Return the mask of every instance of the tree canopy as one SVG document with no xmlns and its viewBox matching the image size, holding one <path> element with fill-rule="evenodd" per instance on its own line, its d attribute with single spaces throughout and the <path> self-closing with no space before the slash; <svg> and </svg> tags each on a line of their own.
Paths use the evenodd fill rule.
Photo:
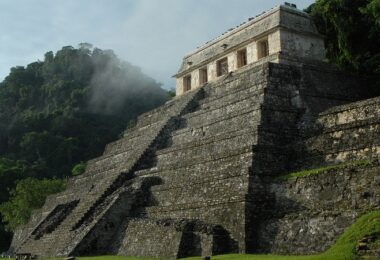
<svg viewBox="0 0 380 260">
<path fill-rule="evenodd" d="M 15 190 L 11 191 L 12 197 L 10 201 L 4 203 L 0 206 L 0 210 L 3 216 L 3 220 L 7 223 L 5 227 L 9 230 L 13 230 L 19 225 L 26 223 L 30 216 L 32 210 L 42 207 L 44 203 L 47 196 L 64 190 L 65 186 L 65 181 L 60 179 L 47 179 L 39 180 L 32 178 L 28 178 L 22 180 L 17 183 Z"/>
<path fill-rule="evenodd" d="M 318 0 L 305 10 L 313 16 L 319 31 L 325 38 L 327 57 L 329 61 L 336 64 L 343 69 L 353 71 L 365 75 L 373 76 L 377 79 L 380 75 L 380 0 Z"/>
<path fill-rule="evenodd" d="M 98 49 L 88 49 L 89 45 L 81 44 L 80 48 L 76 49 L 70 46 L 64 47 L 55 54 L 49 52 L 45 54 L 45 60 L 32 63 L 25 67 L 15 67 L 0 85 L 0 156 L 4 156 L 10 159 L 25 160 L 30 163 L 39 163 L 47 168 L 40 173 L 45 177 L 61 177 L 68 174 L 74 164 L 88 159 L 97 155 L 102 151 L 105 144 L 114 139 L 126 126 L 128 122 L 144 112 L 160 105 L 167 99 L 167 92 L 162 90 L 157 82 L 142 73 L 140 69 L 125 62 L 120 61 L 112 51 L 105 51 Z"/>
</svg>

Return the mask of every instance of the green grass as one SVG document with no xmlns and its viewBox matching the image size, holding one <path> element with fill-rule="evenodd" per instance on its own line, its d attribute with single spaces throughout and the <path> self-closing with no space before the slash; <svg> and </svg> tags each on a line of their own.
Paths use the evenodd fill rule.
<svg viewBox="0 0 380 260">
<path fill-rule="evenodd" d="M 355 223 L 345 230 L 345 232 L 339 238 L 335 244 L 328 250 L 321 255 L 330 256 L 342 256 L 342 254 L 349 256 L 353 256 L 352 252 L 354 249 L 358 240 L 369 234 L 380 231 L 380 210 L 377 210 L 366 214 L 360 217 Z"/>
<path fill-rule="evenodd" d="M 137 257 L 119 256 L 93 256 L 89 257 L 76 257 L 76 259 L 85 260 L 161 260 L 157 258 L 143 257 Z M 44 260 L 61 260 L 65 258 L 63 258 L 41 258 Z M 0 260 L 14 260 L 11 258 L 0 258 Z"/>
<path fill-rule="evenodd" d="M 133 257 L 117 256 L 98 256 L 94 257 L 79 257 L 75 259 L 86 260 L 159 260 L 156 258 L 148 258 L 144 257 L 144 258 Z"/>
<path fill-rule="evenodd" d="M 217 256 L 212 256 L 211 260 L 285 260 L 341 260 L 345 259 L 349 260 L 354 258 L 353 252 L 358 241 L 367 235 L 376 232 L 380 232 L 380 210 L 376 210 L 368 213 L 358 218 L 353 225 L 347 228 L 332 247 L 325 252 L 318 255 L 302 256 L 287 256 L 265 255 L 251 255 L 233 254 Z M 117 256 L 99 256 L 95 257 L 79 257 L 76 259 L 85 260 L 158 260 L 154 258 L 141 258 Z M 200 260 L 200 257 L 192 257 L 190 258 L 186 258 L 186 260 Z"/>
<path fill-rule="evenodd" d="M 373 162 L 373 161 L 366 159 L 368 160 L 360 160 L 348 162 L 340 163 L 341 164 L 330 165 L 312 169 L 308 169 L 295 172 L 292 172 L 278 177 L 279 180 L 286 180 L 298 178 L 302 178 L 310 176 L 319 174 L 327 171 L 344 169 L 348 168 L 357 167 L 370 166 Z"/>
</svg>

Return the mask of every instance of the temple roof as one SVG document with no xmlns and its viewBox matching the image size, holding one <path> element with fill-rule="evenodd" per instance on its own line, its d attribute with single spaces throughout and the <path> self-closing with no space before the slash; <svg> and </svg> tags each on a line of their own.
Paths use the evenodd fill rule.
<svg viewBox="0 0 380 260">
<path fill-rule="evenodd" d="M 313 34 L 321 38 L 316 28 L 310 17 L 307 13 L 300 10 L 294 5 L 286 3 L 285 5 L 280 5 L 273 8 L 247 20 L 234 28 L 231 28 L 221 35 L 207 42 L 193 51 L 189 53 L 183 58 L 183 62 L 176 76 L 185 73 L 195 67 L 221 54 L 228 52 L 228 50 L 236 46 L 268 32 L 278 27 L 282 27 L 291 30 L 297 31 L 304 34 Z"/>
</svg>

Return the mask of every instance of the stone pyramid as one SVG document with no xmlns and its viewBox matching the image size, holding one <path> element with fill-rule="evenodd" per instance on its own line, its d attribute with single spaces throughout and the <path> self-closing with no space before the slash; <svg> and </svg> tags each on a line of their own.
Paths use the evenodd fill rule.
<svg viewBox="0 0 380 260">
<path fill-rule="evenodd" d="M 85 173 L 69 179 L 66 191 L 47 197 L 44 207 L 32 213 L 29 223 L 16 231 L 11 246 L 13 252 L 44 256 L 98 255 L 111 254 L 173 258 L 202 255 L 206 256 L 225 253 L 264 253 L 307 254 L 325 251 L 360 214 L 380 207 L 379 163 L 380 147 L 380 98 L 362 100 L 371 94 L 365 91 L 365 81 L 339 71 L 317 59 L 323 52 L 316 53 L 313 41 L 319 46 L 321 41 L 307 15 L 291 6 L 273 9 L 210 43 L 193 54 L 186 56 L 177 78 L 177 96 L 162 106 L 139 117 L 136 126 L 125 131 L 124 137 L 106 146 L 103 155 L 88 162 Z M 318 169 L 318 174 L 292 179 L 278 177 L 304 169 Z M 260 54 L 266 55 L 255 61 L 252 49 L 262 46 Z M 273 33 L 263 42 L 262 33 Z M 247 43 L 248 36 L 258 40 Z M 246 49 L 239 49 L 243 44 L 248 44 Z M 210 62 L 204 71 L 205 62 Z"/>
</svg>

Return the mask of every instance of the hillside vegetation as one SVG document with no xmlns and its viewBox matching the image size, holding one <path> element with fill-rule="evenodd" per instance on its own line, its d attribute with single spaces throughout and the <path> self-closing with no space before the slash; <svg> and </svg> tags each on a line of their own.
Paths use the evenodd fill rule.
<svg viewBox="0 0 380 260">
<path fill-rule="evenodd" d="M 153 79 L 143 74 L 139 68 L 120 60 L 112 51 L 93 48 L 88 44 L 82 44 L 77 48 L 67 46 L 55 53 L 47 52 L 43 61 L 34 62 L 24 67 L 20 66 L 12 68 L 10 73 L 0 85 L 0 197 L 2 220 L 6 223 L 0 225 L 0 252 L 7 249 L 10 239 L 10 233 L 6 233 L 4 229 L 11 231 L 28 220 L 31 209 L 41 207 L 47 194 L 62 190 L 65 184 L 63 179 L 72 173 L 79 174 L 85 169 L 82 162 L 100 155 L 108 142 L 117 139 L 118 135 L 140 114 L 164 103 L 168 97 L 168 93 Z"/>
</svg>

